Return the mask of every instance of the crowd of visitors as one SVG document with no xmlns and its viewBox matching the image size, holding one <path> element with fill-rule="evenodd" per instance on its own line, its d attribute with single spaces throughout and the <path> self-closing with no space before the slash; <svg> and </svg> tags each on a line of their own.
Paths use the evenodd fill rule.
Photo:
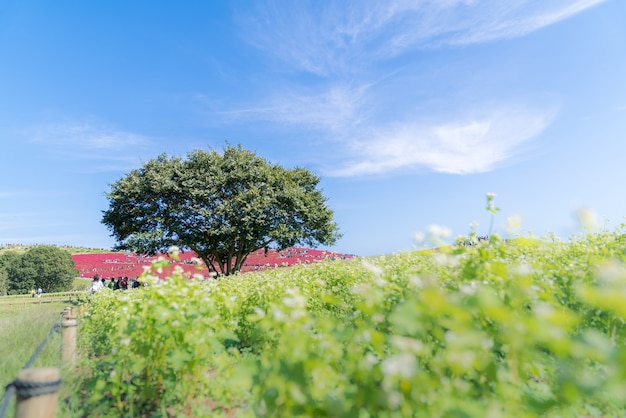
<svg viewBox="0 0 626 418">
<path fill-rule="evenodd" d="M 112 290 L 125 290 L 137 288 L 143 285 L 141 282 L 135 278 L 130 278 L 126 276 L 123 277 L 121 276 L 117 278 L 111 277 L 108 282 L 106 278 L 102 277 L 98 274 L 95 274 L 92 282 L 90 290 L 92 294 L 102 289 L 106 288 Z"/>
</svg>

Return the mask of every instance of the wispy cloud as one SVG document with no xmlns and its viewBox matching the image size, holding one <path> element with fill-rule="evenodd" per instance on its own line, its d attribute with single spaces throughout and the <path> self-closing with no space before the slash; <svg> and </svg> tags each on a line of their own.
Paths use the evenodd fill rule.
<svg viewBox="0 0 626 418">
<path fill-rule="evenodd" d="M 54 155 L 57 159 L 94 162 L 96 164 L 90 166 L 90 171 L 117 171 L 125 169 L 125 165 L 130 164 L 136 165 L 139 154 L 145 156 L 151 149 L 152 140 L 146 136 L 98 124 L 82 123 L 58 123 L 56 124 L 48 124 L 23 132 L 23 135 L 28 141 L 39 144 L 48 155 Z"/>
<path fill-rule="evenodd" d="M 530 140 L 542 132 L 549 125 L 554 113 L 549 111 L 541 112 L 518 108 L 505 110 L 500 108 L 481 118 L 455 120 L 438 124 L 414 123 L 396 123 L 353 141 L 351 145 L 354 161 L 338 169 L 330 170 L 327 174 L 335 176 L 348 176 L 377 174 L 401 170 L 410 170 L 425 168 L 438 172 L 456 174 L 467 174 L 485 172 L 494 169 L 498 164 L 514 155 L 520 145 Z"/>
<path fill-rule="evenodd" d="M 131 147 L 148 145 L 150 141 L 147 137 L 140 135 L 112 128 L 98 126 L 82 123 L 80 124 L 53 124 L 44 126 L 34 130 L 30 140 L 54 146 L 71 147 L 88 150 L 104 150 L 119 151 Z"/>
<path fill-rule="evenodd" d="M 292 91 L 273 96 L 264 103 L 229 111 L 217 112 L 231 120 L 252 119 L 276 122 L 286 124 L 293 124 L 302 125 L 316 129 L 329 129 L 335 131 L 355 126 L 367 118 L 367 109 L 366 111 L 368 85 L 354 86 L 338 84 L 320 92 L 314 93 L 309 91 L 298 93 Z"/>
<path fill-rule="evenodd" d="M 520 37 L 565 20 L 606 0 L 397 0 L 327 1 L 311 1 L 293 2 L 264 2 L 239 14 L 243 37 L 292 71 L 314 73 L 321 92 L 286 89 L 254 104 L 221 114 L 232 119 L 263 120 L 323 131 L 325 138 L 347 151 L 337 159 L 329 175 L 344 176 L 379 174 L 403 170 L 425 169 L 443 173 L 466 174 L 491 171 L 522 151 L 522 146 L 541 134 L 556 116 L 555 107 L 536 106 L 541 100 L 528 97 L 532 92 L 512 89 L 525 97 L 517 98 L 500 89 L 480 88 L 481 81 L 498 79 L 498 75 L 490 76 L 488 68 L 481 68 L 481 77 L 471 78 L 459 67 L 448 73 L 461 91 L 455 91 L 444 81 L 443 89 L 431 88 L 427 83 L 446 79 L 419 67 L 419 60 L 399 59 L 437 48 L 460 48 L 476 44 Z M 426 118 L 434 113 L 425 106 L 418 109 L 419 103 L 439 102 L 438 110 L 448 118 L 433 123 Z M 500 102 L 497 106 L 488 105 L 496 96 Z"/>
<path fill-rule="evenodd" d="M 263 2 L 249 12 L 240 14 L 245 38 L 251 43 L 277 57 L 291 67 L 323 76 L 359 72 L 373 64 L 415 50 L 454 45 L 466 45 L 522 36 L 571 17 L 606 0 L 510 0 L 504 2 L 500 0 L 398 0 L 392 1 L 363 0 L 356 2 L 333 1 L 317 2 Z"/>
<path fill-rule="evenodd" d="M 63 226 L 67 226 L 67 223 L 55 222 L 51 222 L 46 219 L 46 214 L 34 212 L 4 213 L 0 212 L 0 232 L 6 235 L 6 231 L 29 229 L 35 231 L 42 228 Z"/>
</svg>

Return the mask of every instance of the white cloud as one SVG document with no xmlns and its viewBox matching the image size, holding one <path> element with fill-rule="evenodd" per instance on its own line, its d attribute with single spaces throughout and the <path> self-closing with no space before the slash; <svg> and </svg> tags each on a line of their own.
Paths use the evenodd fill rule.
<svg viewBox="0 0 626 418">
<path fill-rule="evenodd" d="M 6 235 L 6 231 L 13 230 L 29 229 L 36 230 L 49 227 L 67 226 L 67 224 L 56 222 L 51 222 L 47 220 L 45 214 L 33 212 L 20 212 L 14 213 L 0 212 L 0 231 Z"/>
<path fill-rule="evenodd" d="M 354 86 L 337 84 L 320 93 L 305 92 L 300 94 L 292 91 L 270 98 L 266 103 L 232 111 L 220 112 L 220 114 L 232 119 L 255 119 L 290 124 L 304 125 L 310 128 L 338 130 L 352 127 L 362 122 L 367 116 L 367 111 L 363 109 L 367 101 L 366 95 L 369 85 Z"/>
<path fill-rule="evenodd" d="M 540 112 L 517 108 L 510 108 L 506 110 L 502 108 L 478 119 L 468 119 L 431 125 L 423 123 L 397 123 L 369 134 L 363 134 L 358 140 L 352 141 L 351 149 L 357 160 L 345 166 L 326 173 L 335 176 L 350 176 L 386 173 L 398 170 L 410 170 L 424 168 L 437 172 L 456 174 L 466 174 L 490 171 L 498 165 L 515 154 L 519 146 L 540 134 L 552 120 L 553 112 Z"/>
<path fill-rule="evenodd" d="M 120 130 L 92 125 L 91 124 L 54 124 L 41 127 L 33 132 L 31 140 L 44 143 L 50 145 L 66 147 L 74 147 L 87 150 L 105 150 L 118 151 L 132 147 L 148 145 L 150 141 L 147 137 Z"/>
<path fill-rule="evenodd" d="M 50 158 L 58 160 L 69 160 L 78 164 L 82 162 L 91 162 L 87 169 L 92 172 L 115 171 L 122 171 L 139 163 L 140 157 L 147 158 L 153 154 L 152 147 L 153 141 L 148 137 L 130 132 L 101 125 L 85 123 L 59 123 L 44 125 L 22 133 L 30 142 L 37 143 L 40 151 Z M 85 170 L 84 166 L 81 170 Z"/>
<path fill-rule="evenodd" d="M 510 92 L 493 89 L 488 83 L 481 89 L 481 82 L 486 79 L 498 80 L 498 75 L 488 78 L 489 68 L 481 69 L 483 78 L 467 78 L 465 85 L 461 81 L 466 75 L 456 68 L 458 91 L 449 90 L 444 94 L 428 85 L 433 70 L 419 67 L 418 60 L 390 61 L 426 49 L 463 46 L 523 36 L 571 17 L 601 3 L 606 0 L 404 0 L 343 2 L 330 0 L 324 2 L 304 1 L 296 2 L 264 2 L 242 14 L 242 29 L 247 40 L 281 60 L 288 68 L 315 74 L 327 87 L 322 93 L 296 92 L 278 93 L 246 109 L 226 112 L 233 119 L 247 118 L 302 126 L 305 135 L 313 129 L 325 131 L 324 140 L 347 146 L 350 162 L 338 161 L 344 156 L 336 152 L 334 167 L 327 175 L 348 176 L 386 173 L 402 170 L 424 169 L 442 173 L 465 174 L 491 171 L 522 151 L 522 145 L 537 137 L 551 122 L 556 112 L 537 106 L 518 106 L 516 99 L 501 99 Z M 446 114 L 447 120 L 415 121 L 414 115 L 432 116 L 437 112 L 427 106 L 428 101 L 437 103 L 435 107 Z M 505 102 L 499 107 L 491 106 L 480 114 L 475 109 L 488 103 L 494 95 Z M 540 102 L 529 97 L 530 92 L 517 89 L 515 94 L 525 96 L 521 101 Z"/>
<path fill-rule="evenodd" d="M 481 0 L 400 0 L 390 1 L 363 0 L 356 2 L 331 1 L 317 2 L 263 2 L 251 9 L 241 18 L 244 37 L 252 44 L 269 52 L 294 68 L 323 76 L 359 72 L 372 64 L 416 50 L 451 45 L 467 45 L 522 36 L 571 17 L 606 0 Z"/>
</svg>

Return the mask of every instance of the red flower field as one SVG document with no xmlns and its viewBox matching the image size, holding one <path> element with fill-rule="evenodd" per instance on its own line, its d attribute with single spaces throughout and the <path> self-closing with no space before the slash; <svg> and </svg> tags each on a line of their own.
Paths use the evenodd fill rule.
<svg viewBox="0 0 626 418">
<path fill-rule="evenodd" d="M 72 254 L 72 257 L 81 277 L 93 277 L 96 273 L 107 279 L 113 277 L 117 278 L 125 276 L 131 278 L 140 276 L 144 271 L 144 267 L 149 267 L 159 256 L 148 256 L 131 253 L 108 252 L 100 253 Z M 321 250 L 302 248 L 291 248 L 283 251 L 270 250 L 266 253 L 263 249 L 253 252 L 246 260 L 241 272 L 258 271 L 273 268 L 290 266 L 296 264 L 314 263 L 327 259 L 342 259 L 354 257 L 352 255 L 340 254 Z M 179 253 L 178 261 L 162 254 L 174 264 L 168 269 L 164 269 L 162 275 L 167 275 L 174 266 L 179 266 L 190 275 L 199 273 L 208 278 L 208 270 L 202 262 L 199 267 L 191 260 L 197 256 L 194 252 L 188 251 Z"/>
</svg>

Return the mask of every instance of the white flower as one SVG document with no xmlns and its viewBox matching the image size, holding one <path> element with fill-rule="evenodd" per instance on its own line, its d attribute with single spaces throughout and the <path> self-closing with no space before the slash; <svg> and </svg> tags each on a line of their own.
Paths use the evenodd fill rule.
<svg viewBox="0 0 626 418">
<path fill-rule="evenodd" d="M 472 295 L 476 293 L 477 287 L 476 282 L 472 281 L 472 282 L 462 284 L 459 288 L 460 292 L 466 295 Z"/>
<path fill-rule="evenodd" d="M 414 355 L 407 353 L 401 353 L 384 360 L 381 365 L 383 373 L 388 376 L 400 376 L 408 379 L 414 375 L 417 369 L 417 362 Z"/>
<path fill-rule="evenodd" d="M 511 233 L 521 228 L 521 217 L 518 215 L 513 215 L 506 218 L 506 228 L 507 232 Z"/>
<path fill-rule="evenodd" d="M 364 356 L 363 361 L 364 364 L 366 369 L 371 370 L 372 367 L 379 362 L 378 358 L 374 355 L 370 353 L 369 353 Z"/>
<path fill-rule="evenodd" d="M 451 232 L 448 228 L 433 224 L 428 227 L 427 230 L 430 236 L 435 239 L 443 239 L 448 238 L 451 236 Z"/>
<path fill-rule="evenodd" d="M 385 319 L 384 315 L 377 313 L 372 316 L 372 320 L 377 323 L 382 323 Z"/>
<path fill-rule="evenodd" d="M 418 289 L 423 287 L 423 282 L 421 278 L 417 276 L 411 276 L 413 277 L 409 278 L 409 282 L 413 287 Z"/>
<path fill-rule="evenodd" d="M 130 338 L 125 338 L 120 341 L 121 346 L 122 345 L 127 346 L 130 344 L 131 340 Z"/>
<path fill-rule="evenodd" d="M 588 209 L 579 209 L 577 212 L 578 218 L 583 227 L 587 230 L 591 230 L 595 229 L 599 226 L 597 216 L 594 210 Z"/>
<path fill-rule="evenodd" d="M 419 340 L 407 337 L 401 336 L 392 336 L 391 339 L 392 344 L 402 351 L 407 352 L 417 353 L 421 351 L 424 347 L 423 343 Z"/>
<path fill-rule="evenodd" d="M 381 287 L 385 287 L 387 285 L 387 281 L 381 278 L 378 278 L 373 281 L 373 282 L 376 286 Z"/>
<path fill-rule="evenodd" d="M 274 309 L 272 313 L 275 320 L 281 322 L 288 318 L 287 317 L 283 311 L 279 309 Z"/>
<path fill-rule="evenodd" d="M 622 264 L 616 261 L 605 263 L 600 265 L 596 268 L 597 272 L 597 276 L 601 284 L 602 283 L 617 283 L 621 282 L 626 281 L 626 267 Z"/>
<path fill-rule="evenodd" d="M 402 401 L 402 395 L 397 391 L 390 391 L 387 395 L 387 403 L 390 409 L 396 409 L 401 405 Z"/>
<path fill-rule="evenodd" d="M 369 271 L 375 276 L 382 276 L 384 270 L 379 266 L 374 264 L 367 261 L 363 261 L 362 264 L 365 269 Z"/>
<path fill-rule="evenodd" d="M 288 307 L 293 308 L 301 308 L 305 306 L 306 302 L 305 298 L 301 296 L 292 296 L 294 297 L 284 298 L 282 300 L 283 304 Z"/>
</svg>

